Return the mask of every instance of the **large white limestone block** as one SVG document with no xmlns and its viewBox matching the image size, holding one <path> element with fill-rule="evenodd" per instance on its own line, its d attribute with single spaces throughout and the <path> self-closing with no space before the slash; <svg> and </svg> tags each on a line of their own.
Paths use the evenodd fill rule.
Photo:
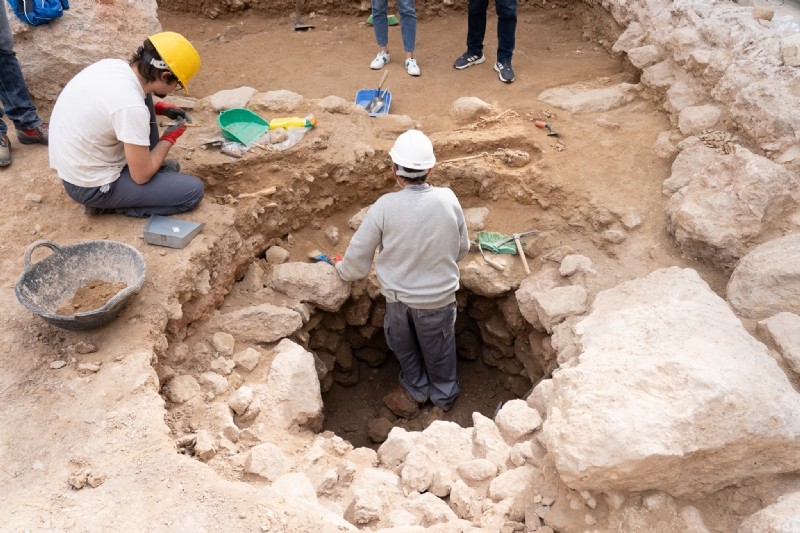
<svg viewBox="0 0 800 533">
<path fill-rule="evenodd" d="M 589 316 L 572 327 L 582 349 L 573 366 L 553 374 L 553 394 L 543 431 L 545 443 L 563 480 L 574 489 L 594 491 L 641 491 L 659 489 L 676 496 L 709 493 L 754 476 L 794 471 L 800 468 L 800 398 L 764 345 L 752 338 L 724 301 L 715 294 L 693 269 L 664 268 L 597 294 Z"/>
<path fill-rule="evenodd" d="M 667 228 L 685 253 L 712 262 L 722 267 L 731 267 L 746 253 L 748 243 L 760 235 L 766 224 L 798 205 L 800 186 L 793 174 L 779 165 L 740 146 L 735 146 L 732 155 L 717 154 L 698 147 L 688 148 L 698 156 L 689 158 L 699 164 L 692 168 L 673 165 L 671 180 L 687 183 L 671 197 L 666 209 Z M 685 173 L 682 178 L 675 174 Z"/>
<path fill-rule="evenodd" d="M 273 269 L 270 286 L 276 290 L 293 298 L 310 303 L 323 310 L 331 312 L 338 311 L 341 306 L 350 296 L 350 284 L 342 280 L 332 266 L 324 262 L 310 263 L 293 262 L 276 265 Z"/>
<path fill-rule="evenodd" d="M 737 265 L 732 274 L 727 287 L 727 298 L 729 302 L 738 313 L 747 318 L 762 319 L 780 312 L 788 312 L 800 314 L 800 233 L 795 233 L 772 240 L 752 249 Z"/>
<path fill-rule="evenodd" d="M 302 317 L 297 311 L 287 308 L 266 303 L 258 305 L 236 309 L 232 311 L 216 314 L 211 321 L 212 325 L 229 333 L 241 342 L 262 343 L 274 342 L 290 335 L 300 329 L 303 325 Z"/>
<path fill-rule="evenodd" d="M 11 13 L 7 2 L 2 2 L 7 11 L 12 30 L 15 51 L 23 71 L 29 90 L 38 103 L 54 102 L 64 85 L 76 74 L 88 65 L 105 58 L 120 58 L 128 60 L 142 43 L 145 37 L 162 30 L 158 17 L 156 0 L 118 0 L 113 2 L 85 1 L 70 2 L 70 7 L 61 18 L 46 25 L 34 27 L 23 24 Z M 202 68 L 199 76 L 206 75 Z"/>
<path fill-rule="evenodd" d="M 402 486 L 408 490 L 425 491 L 430 487 L 435 473 L 442 468 L 448 468 L 454 472 L 460 463 L 472 457 L 472 430 L 461 427 L 453 422 L 435 421 L 420 434 L 415 446 L 408 454 L 400 473 Z"/>
<path fill-rule="evenodd" d="M 737 533 L 788 533 L 800 531 L 800 492 L 796 492 L 781 497 L 778 502 L 763 509 L 755 513 L 742 522 Z"/>
<path fill-rule="evenodd" d="M 323 403 L 313 355 L 291 340 L 284 339 L 276 347 L 266 384 L 264 405 L 269 406 L 269 415 L 283 427 L 288 428 L 295 425 L 302 426 L 312 426 L 321 420 Z"/>
</svg>

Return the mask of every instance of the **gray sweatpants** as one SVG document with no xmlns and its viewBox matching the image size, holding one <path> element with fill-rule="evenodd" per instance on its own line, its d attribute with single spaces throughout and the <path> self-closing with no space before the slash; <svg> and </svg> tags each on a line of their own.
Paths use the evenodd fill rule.
<svg viewBox="0 0 800 533">
<path fill-rule="evenodd" d="M 194 176 L 166 170 L 162 167 L 146 184 L 138 184 L 132 180 L 129 169 L 126 165 L 122 170 L 118 179 L 106 186 L 88 188 L 76 186 L 62 180 L 66 192 L 76 202 L 90 207 L 135 217 L 147 217 L 151 215 L 170 215 L 185 212 L 195 208 L 204 197 L 204 183 Z M 146 101 L 151 113 L 150 130 L 150 139 L 151 149 L 159 142 L 159 136 L 152 98 L 149 94 Z"/>
<path fill-rule="evenodd" d="M 456 373 L 456 346 L 454 329 L 456 316 L 456 303 L 435 309 L 414 309 L 400 302 L 394 303 L 387 302 L 384 323 L 385 335 L 389 346 L 401 365 L 400 382 L 416 401 L 422 403 L 430 399 L 432 403 L 447 411 L 460 393 Z"/>
</svg>

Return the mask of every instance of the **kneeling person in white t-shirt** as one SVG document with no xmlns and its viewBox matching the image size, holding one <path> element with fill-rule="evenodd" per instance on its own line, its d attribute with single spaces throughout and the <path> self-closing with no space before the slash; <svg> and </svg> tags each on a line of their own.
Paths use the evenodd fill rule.
<svg viewBox="0 0 800 533">
<path fill-rule="evenodd" d="M 199 54 L 187 39 L 175 32 L 163 32 L 148 37 L 129 62 L 117 59 L 104 59 L 87 67 L 76 75 L 64 88 L 57 99 L 51 116 L 49 150 L 50 166 L 57 171 L 69 196 L 83 206 L 87 214 L 118 213 L 139 217 L 181 213 L 195 208 L 204 197 L 204 183 L 196 177 L 180 173 L 176 161 L 166 159 L 171 148 L 185 131 L 188 118 L 182 108 L 159 101 L 154 104 L 152 96 L 164 97 L 173 91 L 186 85 L 199 70 L 201 62 Z M 158 113 L 176 121 L 160 137 L 155 117 Z"/>
</svg>

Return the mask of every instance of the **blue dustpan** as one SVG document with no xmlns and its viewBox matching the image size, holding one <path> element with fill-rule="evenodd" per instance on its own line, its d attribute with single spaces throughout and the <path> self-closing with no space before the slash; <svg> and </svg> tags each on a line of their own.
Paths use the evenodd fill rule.
<svg viewBox="0 0 800 533">
<path fill-rule="evenodd" d="M 366 109 L 376 96 L 381 95 L 384 99 L 384 104 L 380 109 L 375 112 L 370 112 L 369 115 L 373 117 L 380 115 L 387 114 L 389 111 L 391 103 L 391 93 L 387 91 L 380 91 L 376 89 L 362 89 L 357 91 L 355 99 L 356 104 Z"/>
</svg>

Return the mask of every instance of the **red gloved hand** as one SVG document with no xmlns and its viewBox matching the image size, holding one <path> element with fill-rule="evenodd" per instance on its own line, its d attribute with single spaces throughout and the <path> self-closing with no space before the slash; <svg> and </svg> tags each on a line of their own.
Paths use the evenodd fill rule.
<svg viewBox="0 0 800 533">
<path fill-rule="evenodd" d="M 165 116 L 173 120 L 182 119 L 191 124 L 191 120 L 187 115 L 185 110 L 175 105 L 166 103 L 162 101 L 158 101 L 154 103 L 155 114 Z"/>
<path fill-rule="evenodd" d="M 166 129 L 160 139 L 161 140 L 169 142 L 174 145 L 179 137 L 186 131 L 186 125 L 181 119 L 177 123 L 170 126 Z"/>
<path fill-rule="evenodd" d="M 343 256 L 341 255 L 337 255 L 335 256 L 330 258 L 331 263 L 334 265 L 342 261 L 343 260 Z"/>
</svg>

